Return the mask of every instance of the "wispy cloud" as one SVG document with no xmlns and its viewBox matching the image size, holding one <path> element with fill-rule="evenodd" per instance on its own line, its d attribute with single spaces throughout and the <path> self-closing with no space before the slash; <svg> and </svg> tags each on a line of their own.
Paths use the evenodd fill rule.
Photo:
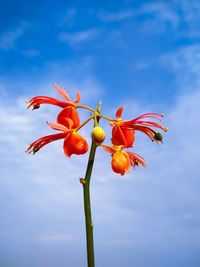
<svg viewBox="0 0 200 267">
<path fill-rule="evenodd" d="M 89 29 L 89 30 L 72 33 L 70 33 L 64 32 L 59 34 L 58 39 L 63 42 L 66 43 L 71 44 L 69 45 L 79 44 L 84 42 L 93 40 L 97 35 L 98 33 L 97 29 Z"/>
<path fill-rule="evenodd" d="M 151 1 L 153 2 L 146 3 L 142 5 L 138 8 L 134 10 L 131 9 L 117 12 L 112 12 L 100 11 L 98 15 L 98 17 L 101 21 L 105 22 L 109 22 L 122 21 L 127 19 L 139 17 L 145 15 L 147 16 L 144 21 L 143 26 L 143 30 L 146 32 L 159 34 L 164 32 L 169 25 L 174 30 L 178 28 L 180 22 L 180 18 L 178 13 L 170 3 Z"/>
<path fill-rule="evenodd" d="M 12 30 L 8 31 L 4 33 L 0 36 L 0 48 L 5 50 L 14 49 L 16 48 L 16 43 L 17 39 L 21 37 L 25 32 L 28 26 L 27 23 L 23 22 L 17 27 L 16 27 Z"/>
<path fill-rule="evenodd" d="M 100 11 L 98 15 L 98 17 L 101 21 L 106 22 L 111 22 L 120 21 L 133 17 L 134 13 L 133 10 L 125 10 L 127 11 L 122 11 L 114 13 L 110 13 L 105 11 Z"/>
<path fill-rule="evenodd" d="M 151 17 L 146 19 L 143 26 L 143 29 L 148 32 L 159 33 L 160 33 L 164 32 L 168 25 L 169 26 L 175 30 L 179 26 L 180 20 L 180 18 L 178 14 L 170 4 L 162 2 L 149 2 L 151 3 L 147 3 L 140 7 L 138 11 L 137 12 L 138 16 L 143 14 L 151 16 Z"/>
<path fill-rule="evenodd" d="M 161 57 L 161 61 L 164 66 L 168 68 L 173 68 L 182 86 L 186 87 L 186 85 L 190 88 L 194 87 L 194 85 L 200 81 L 200 47 L 199 43 L 194 45 L 190 45 L 182 47 L 175 52 L 169 53 L 166 54 Z"/>
</svg>

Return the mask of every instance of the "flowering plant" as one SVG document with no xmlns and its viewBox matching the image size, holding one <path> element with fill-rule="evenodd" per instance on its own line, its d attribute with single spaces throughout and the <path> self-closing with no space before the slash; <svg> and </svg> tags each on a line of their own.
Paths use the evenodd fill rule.
<svg viewBox="0 0 200 267">
<path fill-rule="evenodd" d="M 128 150 L 132 148 L 135 140 L 135 131 L 140 131 L 147 135 L 152 141 L 157 143 L 162 142 L 162 134 L 154 130 L 153 128 L 157 128 L 166 132 L 168 129 L 155 122 L 150 121 L 147 119 L 155 119 L 159 121 L 162 121 L 163 114 L 151 113 L 147 113 L 128 121 L 124 121 L 122 118 L 123 106 L 118 109 L 116 113 L 116 119 L 110 118 L 101 114 L 101 100 L 96 110 L 86 106 L 78 104 L 80 101 L 80 93 L 77 91 L 76 99 L 72 102 L 66 92 L 65 88 L 61 89 L 54 82 L 54 86 L 58 93 L 63 97 L 65 101 L 63 101 L 47 96 L 38 96 L 33 98 L 28 101 L 28 108 L 39 109 L 41 104 L 50 104 L 58 106 L 62 108 L 57 117 L 57 122 L 52 123 L 47 122 L 48 126 L 55 130 L 60 131 L 59 133 L 45 136 L 37 140 L 30 144 L 26 152 L 34 154 L 47 144 L 60 139 L 64 139 L 63 147 L 65 155 L 70 158 L 72 154 L 80 155 L 85 154 L 88 150 L 88 142 L 77 132 L 92 119 L 94 120 L 94 127 L 91 134 L 92 142 L 85 178 L 81 178 L 80 181 L 83 186 L 85 215 L 86 231 L 88 267 L 94 267 L 93 227 L 93 224 L 91 214 L 90 196 L 89 192 L 91 175 L 93 167 L 94 159 L 97 147 L 102 147 L 105 152 L 111 153 L 111 166 L 113 171 L 122 175 L 130 171 L 131 166 L 134 170 L 135 167 L 141 165 L 146 168 L 146 166 L 144 158 Z M 111 139 L 112 145 L 103 145 L 105 138 L 104 130 L 99 125 L 99 119 L 104 119 L 110 122 L 110 126 L 112 127 L 112 137 Z M 90 117 L 81 124 L 77 109 L 82 109 L 86 109 L 90 111 Z"/>
</svg>

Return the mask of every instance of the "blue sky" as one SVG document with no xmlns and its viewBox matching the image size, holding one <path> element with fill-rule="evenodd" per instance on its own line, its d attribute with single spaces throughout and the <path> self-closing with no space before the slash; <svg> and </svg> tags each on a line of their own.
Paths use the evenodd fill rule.
<svg viewBox="0 0 200 267">
<path fill-rule="evenodd" d="M 77 88 L 81 95 L 81 103 L 94 107 L 102 100 L 102 113 L 113 118 L 117 108 L 125 104 L 124 119 L 131 119 L 146 112 L 165 113 L 164 124 L 170 129 L 164 136 L 164 143 L 160 145 L 153 144 L 147 137 L 137 132 L 134 151 L 147 159 L 148 169 L 139 168 L 122 177 L 112 172 L 110 165 L 110 156 L 100 149 L 97 152 L 91 186 L 92 208 L 94 227 L 96 266 L 157 267 L 196 267 L 200 265 L 200 224 L 199 167 L 200 155 L 199 151 L 200 83 L 200 4 L 198 0 L 145 1 L 10 1 L 0 0 L 0 121 L 1 125 L 0 138 L 0 210 L 1 214 L 0 227 L 0 267 L 41 267 L 86 266 L 85 232 L 82 193 L 79 177 L 84 175 L 88 154 L 67 159 L 62 151 L 62 141 L 52 143 L 33 156 L 28 156 L 24 153 L 28 144 L 42 136 L 53 133 L 45 124 L 46 120 L 54 122 L 60 109 L 46 105 L 35 111 L 26 110 L 25 100 L 38 95 L 58 96 L 53 87 L 53 82 L 66 89 L 73 100 Z M 89 143 L 92 123 L 80 131 Z M 106 144 L 109 144 L 110 126 L 102 121 L 107 137 Z M 83 110 L 80 115 L 82 121 L 87 118 L 88 113 Z"/>
</svg>

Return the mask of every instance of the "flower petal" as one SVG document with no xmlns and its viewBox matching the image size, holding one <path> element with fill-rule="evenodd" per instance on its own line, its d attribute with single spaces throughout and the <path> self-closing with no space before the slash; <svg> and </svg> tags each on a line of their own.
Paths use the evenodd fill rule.
<svg viewBox="0 0 200 267">
<path fill-rule="evenodd" d="M 68 132 L 69 130 L 70 129 L 62 124 L 56 123 L 51 123 L 47 121 L 46 124 L 47 122 L 48 126 L 50 126 L 52 129 L 61 131 Z"/>
<path fill-rule="evenodd" d="M 126 152 L 122 151 L 118 151 L 120 152 L 113 153 L 112 158 L 112 160 L 111 165 L 114 172 L 119 173 L 124 176 L 125 172 L 129 172 L 130 170 L 130 159 L 129 155 Z"/>
<path fill-rule="evenodd" d="M 57 91 L 66 101 L 71 102 L 71 101 L 68 95 L 65 90 L 64 88 L 63 90 L 54 83 L 54 86 Z"/>
<path fill-rule="evenodd" d="M 80 121 L 78 113 L 75 108 L 71 107 L 67 107 L 63 109 L 58 115 L 57 119 L 57 123 L 59 123 L 65 125 L 67 127 L 69 127 L 69 123 L 68 119 L 71 119 L 73 122 L 73 127 L 72 127 L 73 129 L 77 128 L 80 124 Z"/>
<path fill-rule="evenodd" d="M 131 147 L 132 147 L 133 144 L 135 140 L 135 131 L 133 130 L 121 128 L 123 134 L 125 139 L 125 146 L 126 148 Z"/>
<path fill-rule="evenodd" d="M 103 147 L 104 151 L 111 153 L 113 153 L 113 150 L 107 147 Z"/>
<path fill-rule="evenodd" d="M 126 146 L 126 141 L 120 126 L 119 125 L 115 125 L 112 130 L 112 136 L 111 140 L 112 144 L 117 146 L 120 145 Z"/>
<path fill-rule="evenodd" d="M 121 118 L 124 107 L 125 106 L 122 106 L 117 110 L 116 115 L 117 120 L 118 119 L 123 119 Z"/>
<path fill-rule="evenodd" d="M 64 151 L 67 157 L 69 157 L 73 154 L 79 155 L 84 154 L 88 151 L 88 145 L 86 141 L 80 134 L 76 133 L 71 133 L 73 134 L 70 134 L 65 138 L 63 146 Z"/>
<path fill-rule="evenodd" d="M 75 103 L 79 103 L 80 101 L 80 94 L 78 90 L 77 91 L 76 99 L 72 102 Z"/>
</svg>

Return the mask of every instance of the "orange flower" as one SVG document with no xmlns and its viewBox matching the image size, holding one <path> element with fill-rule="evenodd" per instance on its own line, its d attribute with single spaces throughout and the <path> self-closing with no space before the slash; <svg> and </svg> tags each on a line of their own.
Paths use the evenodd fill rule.
<svg viewBox="0 0 200 267">
<path fill-rule="evenodd" d="M 142 157 L 132 152 L 124 151 L 121 150 L 125 147 L 121 146 L 115 146 L 111 147 L 102 145 L 103 149 L 108 152 L 111 153 L 112 159 L 111 165 L 114 172 L 119 173 L 122 175 L 129 172 L 131 166 L 134 168 L 140 164 L 145 167 L 146 167 L 146 165 L 143 160 L 144 160 Z"/>
<path fill-rule="evenodd" d="M 143 119 L 148 118 L 153 118 L 162 121 L 158 116 L 163 117 L 164 115 L 163 114 L 151 113 L 147 113 L 140 116 L 132 120 L 128 121 L 123 121 L 121 117 L 122 113 L 124 107 L 122 106 L 117 110 L 116 114 L 117 122 L 111 122 L 110 125 L 113 126 L 112 134 L 112 138 L 111 140 L 114 145 L 122 145 L 125 147 L 131 147 L 133 143 L 135 138 L 134 134 L 136 129 L 137 130 L 138 130 L 145 133 L 152 141 L 156 141 L 159 144 L 158 140 L 162 142 L 162 136 L 159 132 L 159 134 L 154 130 L 149 127 L 152 127 L 159 128 L 165 131 L 169 130 L 157 123 L 149 121 L 143 121 Z"/>
<path fill-rule="evenodd" d="M 65 139 L 64 141 L 63 148 L 65 153 L 67 157 L 69 157 L 73 154 L 80 155 L 80 154 L 84 154 L 86 153 L 88 149 L 88 145 L 85 139 L 79 134 L 72 129 L 73 125 L 73 121 L 69 118 L 65 120 L 67 121 L 68 127 L 62 124 L 56 123 L 51 123 L 47 122 L 48 125 L 53 129 L 62 131 L 62 133 L 50 135 L 41 138 L 32 143 L 28 148 L 26 152 L 35 154 L 38 151 L 44 146 L 54 141 L 61 139 Z"/>
</svg>

